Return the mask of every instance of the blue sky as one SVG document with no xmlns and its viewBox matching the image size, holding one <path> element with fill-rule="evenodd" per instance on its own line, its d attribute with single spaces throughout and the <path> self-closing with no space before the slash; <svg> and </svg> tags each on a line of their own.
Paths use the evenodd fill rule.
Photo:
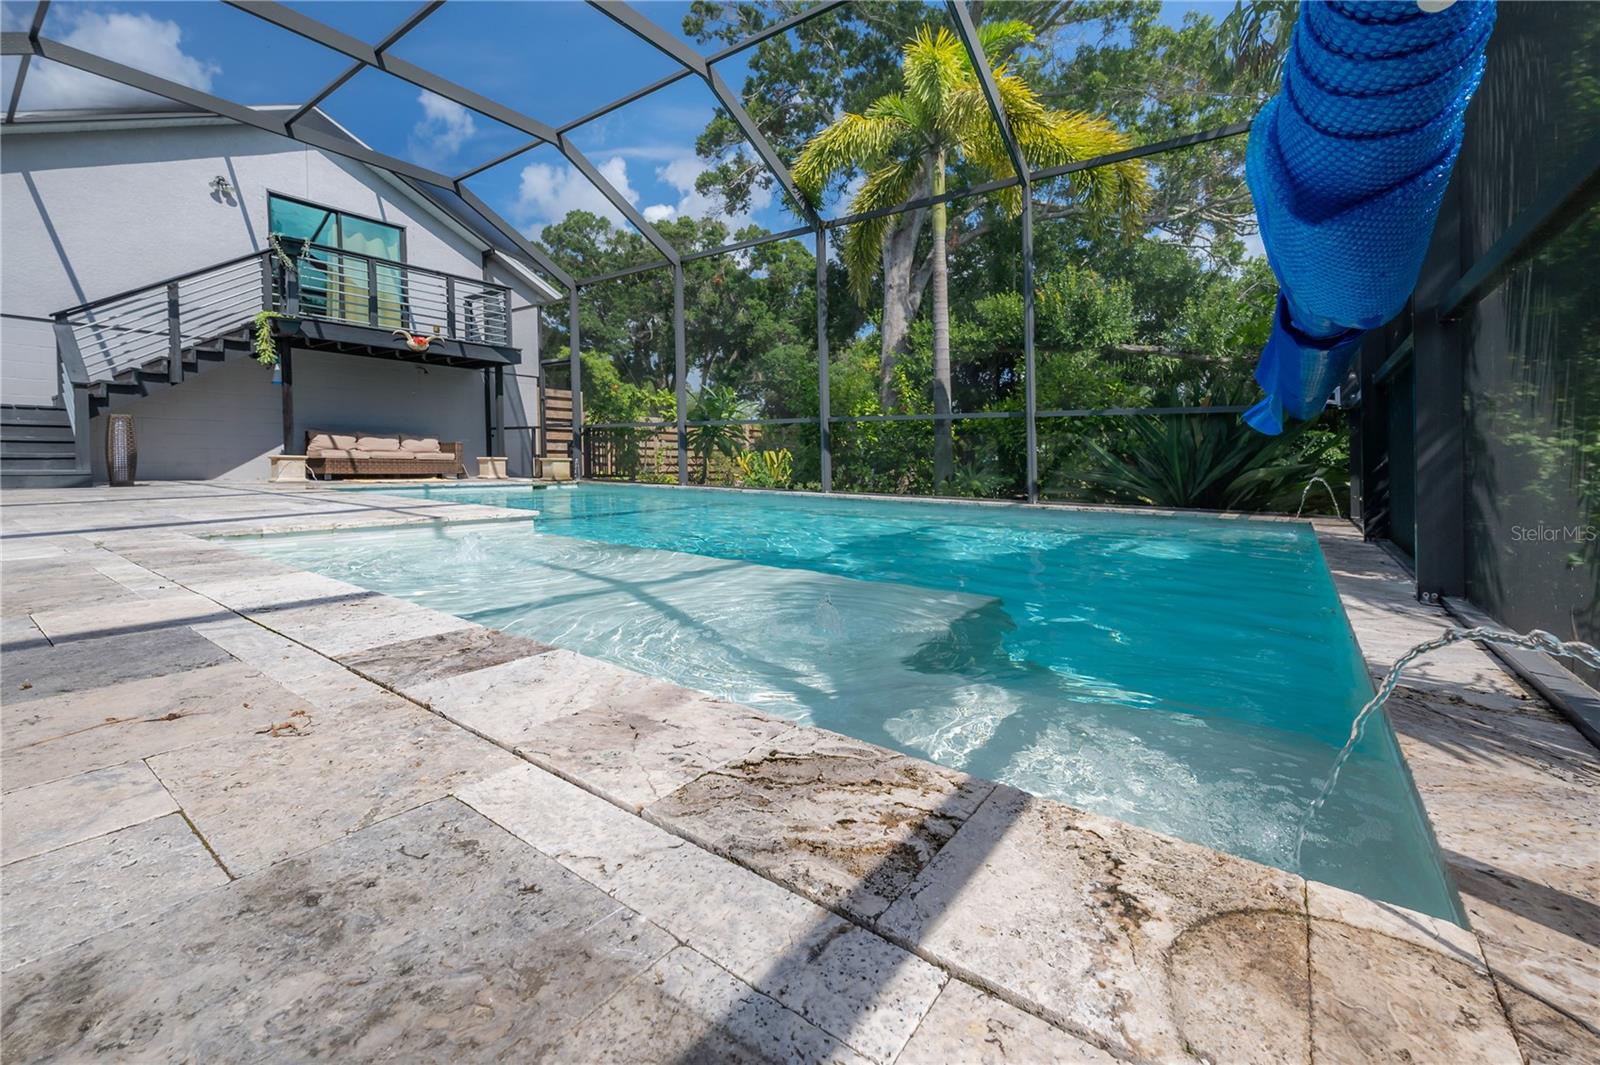
<svg viewBox="0 0 1600 1065">
<path fill-rule="evenodd" d="M 674 63 L 583 2 L 450 0 L 395 46 L 392 53 L 553 125 L 561 125 L 677 69 Z M 347 58 L 219 3 L 129 3 L 73 2 L 53 4 L 44 27 L 47 36 L 246 104 L 301 103 L 349 65 Z M 778 199 L 759 197 L 745 217 L 731 218 L 692 186 L 705 164 L 694 155 L 694 141 L 714 112 L 714 100 L 699 79 L 686 78 L 651 97 L 572 131 L 571 140 L 652 221 L 685 213 L 722 218 L 733 226 L 750 219 L 776 229 L 798 224 Z M 329 114 L 374 148 L 450 173 L 460 173 L 527 141 L 529 136 L 380 72 L 367 69 L 322 105 Z M 470 186 L 525 231 L 532 233 L 577 206 L 615 214 L 554 148 L 540 147 L 471 179 Z M 416 9 L 410 0 L 305 0 L 290 5 L 365 41 L 377 41 Z M 124 103 L 127 91 L 79 72 L 40 63 L 29 73 L 23 108 Z M 638 2 L 638 10 L 679 36 L 687 2 Z M 5 29 L 25 28 L 34 5 L 3 0 Z M 747 76 L 742 56 L 717 68 L 737 92 Z M 1169 4 L 1172 21 L 1197 8 L 1221 15 L 1231 4 Z M 14 58 L 5 67 L 7 93 L 15 66 Z M 929 14 L 944 19 L 942 4 Z"/>
</svg>

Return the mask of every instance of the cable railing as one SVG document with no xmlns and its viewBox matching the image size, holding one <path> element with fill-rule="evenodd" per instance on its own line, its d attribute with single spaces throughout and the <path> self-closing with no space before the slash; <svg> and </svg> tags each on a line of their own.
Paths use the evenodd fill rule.
<svg viewBox="0 0 1600 1065">
<path fill-rule="evenodd" d="M 321 320 L 495 346 L 510 345 L 510 291 L 503 286 L 363 254 L 296 241 L 275 239 L 273 247 L 56 313 L 58 349 L 71 340 L 71 359 L 63 351 L 63 373 L 80 387 L 115 380 L 131 373 L 158 374 L 164 368 L 171 383 L 182 380 L 184 351 L 247 327 L 263 309 L 290 318 Z"/>
<path fill-rule="evenodd" d="M 502 286 L 321 245 L 304 244 L 292 258 L 298 282 L 298 316 L 494 345 L 510 344 L 510 291 Z"/>
</svg>

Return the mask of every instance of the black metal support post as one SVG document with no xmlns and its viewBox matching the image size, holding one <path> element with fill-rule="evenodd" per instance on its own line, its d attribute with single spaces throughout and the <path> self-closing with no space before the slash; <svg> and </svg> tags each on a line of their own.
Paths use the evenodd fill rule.
<svg viewBox="0 0 1600 1065">
<path fill-rule="evenodd" d="M 167 284 L 166 294 L 167 302 L 168 362 L 168 383 L 173 384 L 182 383 L 183 377 L 180 294 L 179 284 L 174 282 Z"/>
<path fill-rule="evenodd" d="M 582 357 L 582 346 L 579 340 L 578 309 L 578 297 L 582 290 L 574 284 L 568 291 L 566 314 L 568 318 L 568 344 L 566 348 L 566 357 L 571 368 L 569 386 L 573 393 L 573 481 L 579 480 L 584 474 L 584 449 L 581 444 L 584 439 L 584 361 Z"/>
<path fill-rule="evenodd" d="M 819 225 L 815 232 L 818 377 L 818 411 L 820 482 L 822 492 L 832 492 L 830 370 L 830 358 L 828 332 L 827 273 L 827 243 L 826 230 Z"/>
<path fill-rule="evenodd" d="M 1018 141 L 1010 127 L 1001 96 L 967 4 L 958 0 L 949 0 L 947 7 L 978 79 L 988 107 L 1021 187 L 1021 237 L 1023 261 L 1025 437 L 1026 441 L 1026 489 L 1028 502 L 1036 503 L 1039 497 L 1037 469 L 1037 418 L 1035 358 L 1033 223 L 1032 183 L 1029 168 Z"/>
<path fill-rule="evenodd" d="M 493 392 L 490 371 L 486 368 L 480 372 L 483 388 L 484 454 L 493 455 L 493 444 L 492 427 L 493 423 L 492 404 L 492 396 Z"/>
<path fill-rule="evenodd" d="M 1030 184 L 1024 183 L 1022 197 L 1021 234 L 1023 263 L 1022 273 L 1024 329 L 1024 382 L 1027 502 L 1033 503 L 1039 502 L 1035 330 L 1035 303 L 1033 225 L 1033 204 Z"/>
<path fill-rule="evenodd" d="M 493 370 L 492 442 L 491 456 L 506 456 L 504 436 L 504 366 L 496 365 Z"/>
<path fill-rule="evenodd" d="M 368 324 L 375 329 L 379 324 L 378 281 L 377 264 L 374 259 L 368 258 L 366 262 L 367 306 Z"/>
<path fill-rule="evenodd" d="M 679 484 L 688 484 L 687 377 L 687 363 L 684 300 L 684 271 L 681 262 L 673 264 L 673 286 L 674 308 L 673 312 L 676 390 L 677 455 Z"/>
<path fill-rule="evenodd" d="M 572 475 L 575 480 L 583 477 L 582 460 L 583 407 L 582 392 L 582 375 L 580 333 L 580 289 L 575 285 L 569 289 L 569 336 L 570 396 L 572 427 L 571 444 Z"/>
<path fill-rule="evenodd" d="M 1416 463 L 1415 488 L 1415 559 L 1418 597 L 1428 600 L 1465 594 L 1464 368 L 1459 325 L 1440 316 L 1449 289 L 1463 273 L 1460 209 L 1461 184 L 1458 176 L 1446 193 L 1414 297 L 1414 375 Z"/>
<path fill-rule="evenodd" d="M 278 357 L 281 384 L 280 389 L 283 443 L 282 454 L 298 454 L 300 451 L 295 439 L 295 426 L 292 384 L 292 370 L 291 347 L 286 338 L 278 337 L 275 341 Z"/>
</svg>

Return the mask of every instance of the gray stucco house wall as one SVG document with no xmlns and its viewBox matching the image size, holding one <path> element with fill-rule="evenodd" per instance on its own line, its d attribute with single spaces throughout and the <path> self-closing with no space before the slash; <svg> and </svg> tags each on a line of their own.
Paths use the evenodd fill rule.
<svg viewBox="0 0 1600 1065">
<path fill-rule="evenodd" d="M 539 306 L 560 296 L 529 272 L 486 257 L 487 246 L 474 233 L 391 176 L 361 164 L 223 119 L 189 115 L 7 126 L 0 142 L 0 403 L 51 404 L 60 390 L 50 316 L 57 311 L 268 247 L 268 194 L 276 193 L 402 226 L 409 264 L 508 285 L 513 292 L 513 340 L 524 360 L 506 379 L 505 424 L 533 425 L 538 411 Z M 265 480 L 270 455 L 282 450 L 281 405 L 271 369 L 235 358 L 151 396 L 121 401 L 116 410 L 135 415 L 141 478 Z M 411 431 L 465 442 L 470 471 L 486 445 L 483 375 L 474 370 L 298 350 L 294 351 L 296 433 L 312 428 Z M 531 473 L 529 432 L 506 434 L 513 472 Z M 92 454 L 101 462 L 104 417 L 96 417 Z M 235 191 L 219 196 L 210 185 L 220 175 Z"/>
</svg>

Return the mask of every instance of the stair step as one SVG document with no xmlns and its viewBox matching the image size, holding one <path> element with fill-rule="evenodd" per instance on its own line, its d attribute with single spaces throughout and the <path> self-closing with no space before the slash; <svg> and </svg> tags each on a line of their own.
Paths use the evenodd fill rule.
<svg viewBox="0 0 1600 1065">
<path fill-rule="evenodd" d="M 6 455 L 0 465 L 5 473 L 52 472 L 71 471 L 78 468 L 75 454 L 68 452 L 62 455 L 43 457 L 15 457 Z"/>
<path fill-rule="evenodd" d="M 0 424 L 0 442 L 15 443 L 49 442 L 62 441 L 70 442 L 74 439 L 70 424 L 52 425 L 28 424 Z"/>
<path fill-rule="evenodd" d="M 7 426 L 37 425 L 42 426 L 55 426 L 70 425 L 70 419 L 67 411 L 63 407 L 20 405 L 0 406 L 0 424 Z"/>
<path fill-rule="evenodd" d="M 92 477 L 89 470 L 81 468 L 57 471 L 16 471 L 6 468 L 0 470 L 0 488 L 9 489 L 81 487 L 92 485 Z"/>
<path fill-rule="evenodd" d="M 8 462 L 14 459 L 49 459 L 75 456 L 75 442 L 70 439 L 64 442 L 8 442 L 0 441 L 0 458 Z"/>
</svg>

